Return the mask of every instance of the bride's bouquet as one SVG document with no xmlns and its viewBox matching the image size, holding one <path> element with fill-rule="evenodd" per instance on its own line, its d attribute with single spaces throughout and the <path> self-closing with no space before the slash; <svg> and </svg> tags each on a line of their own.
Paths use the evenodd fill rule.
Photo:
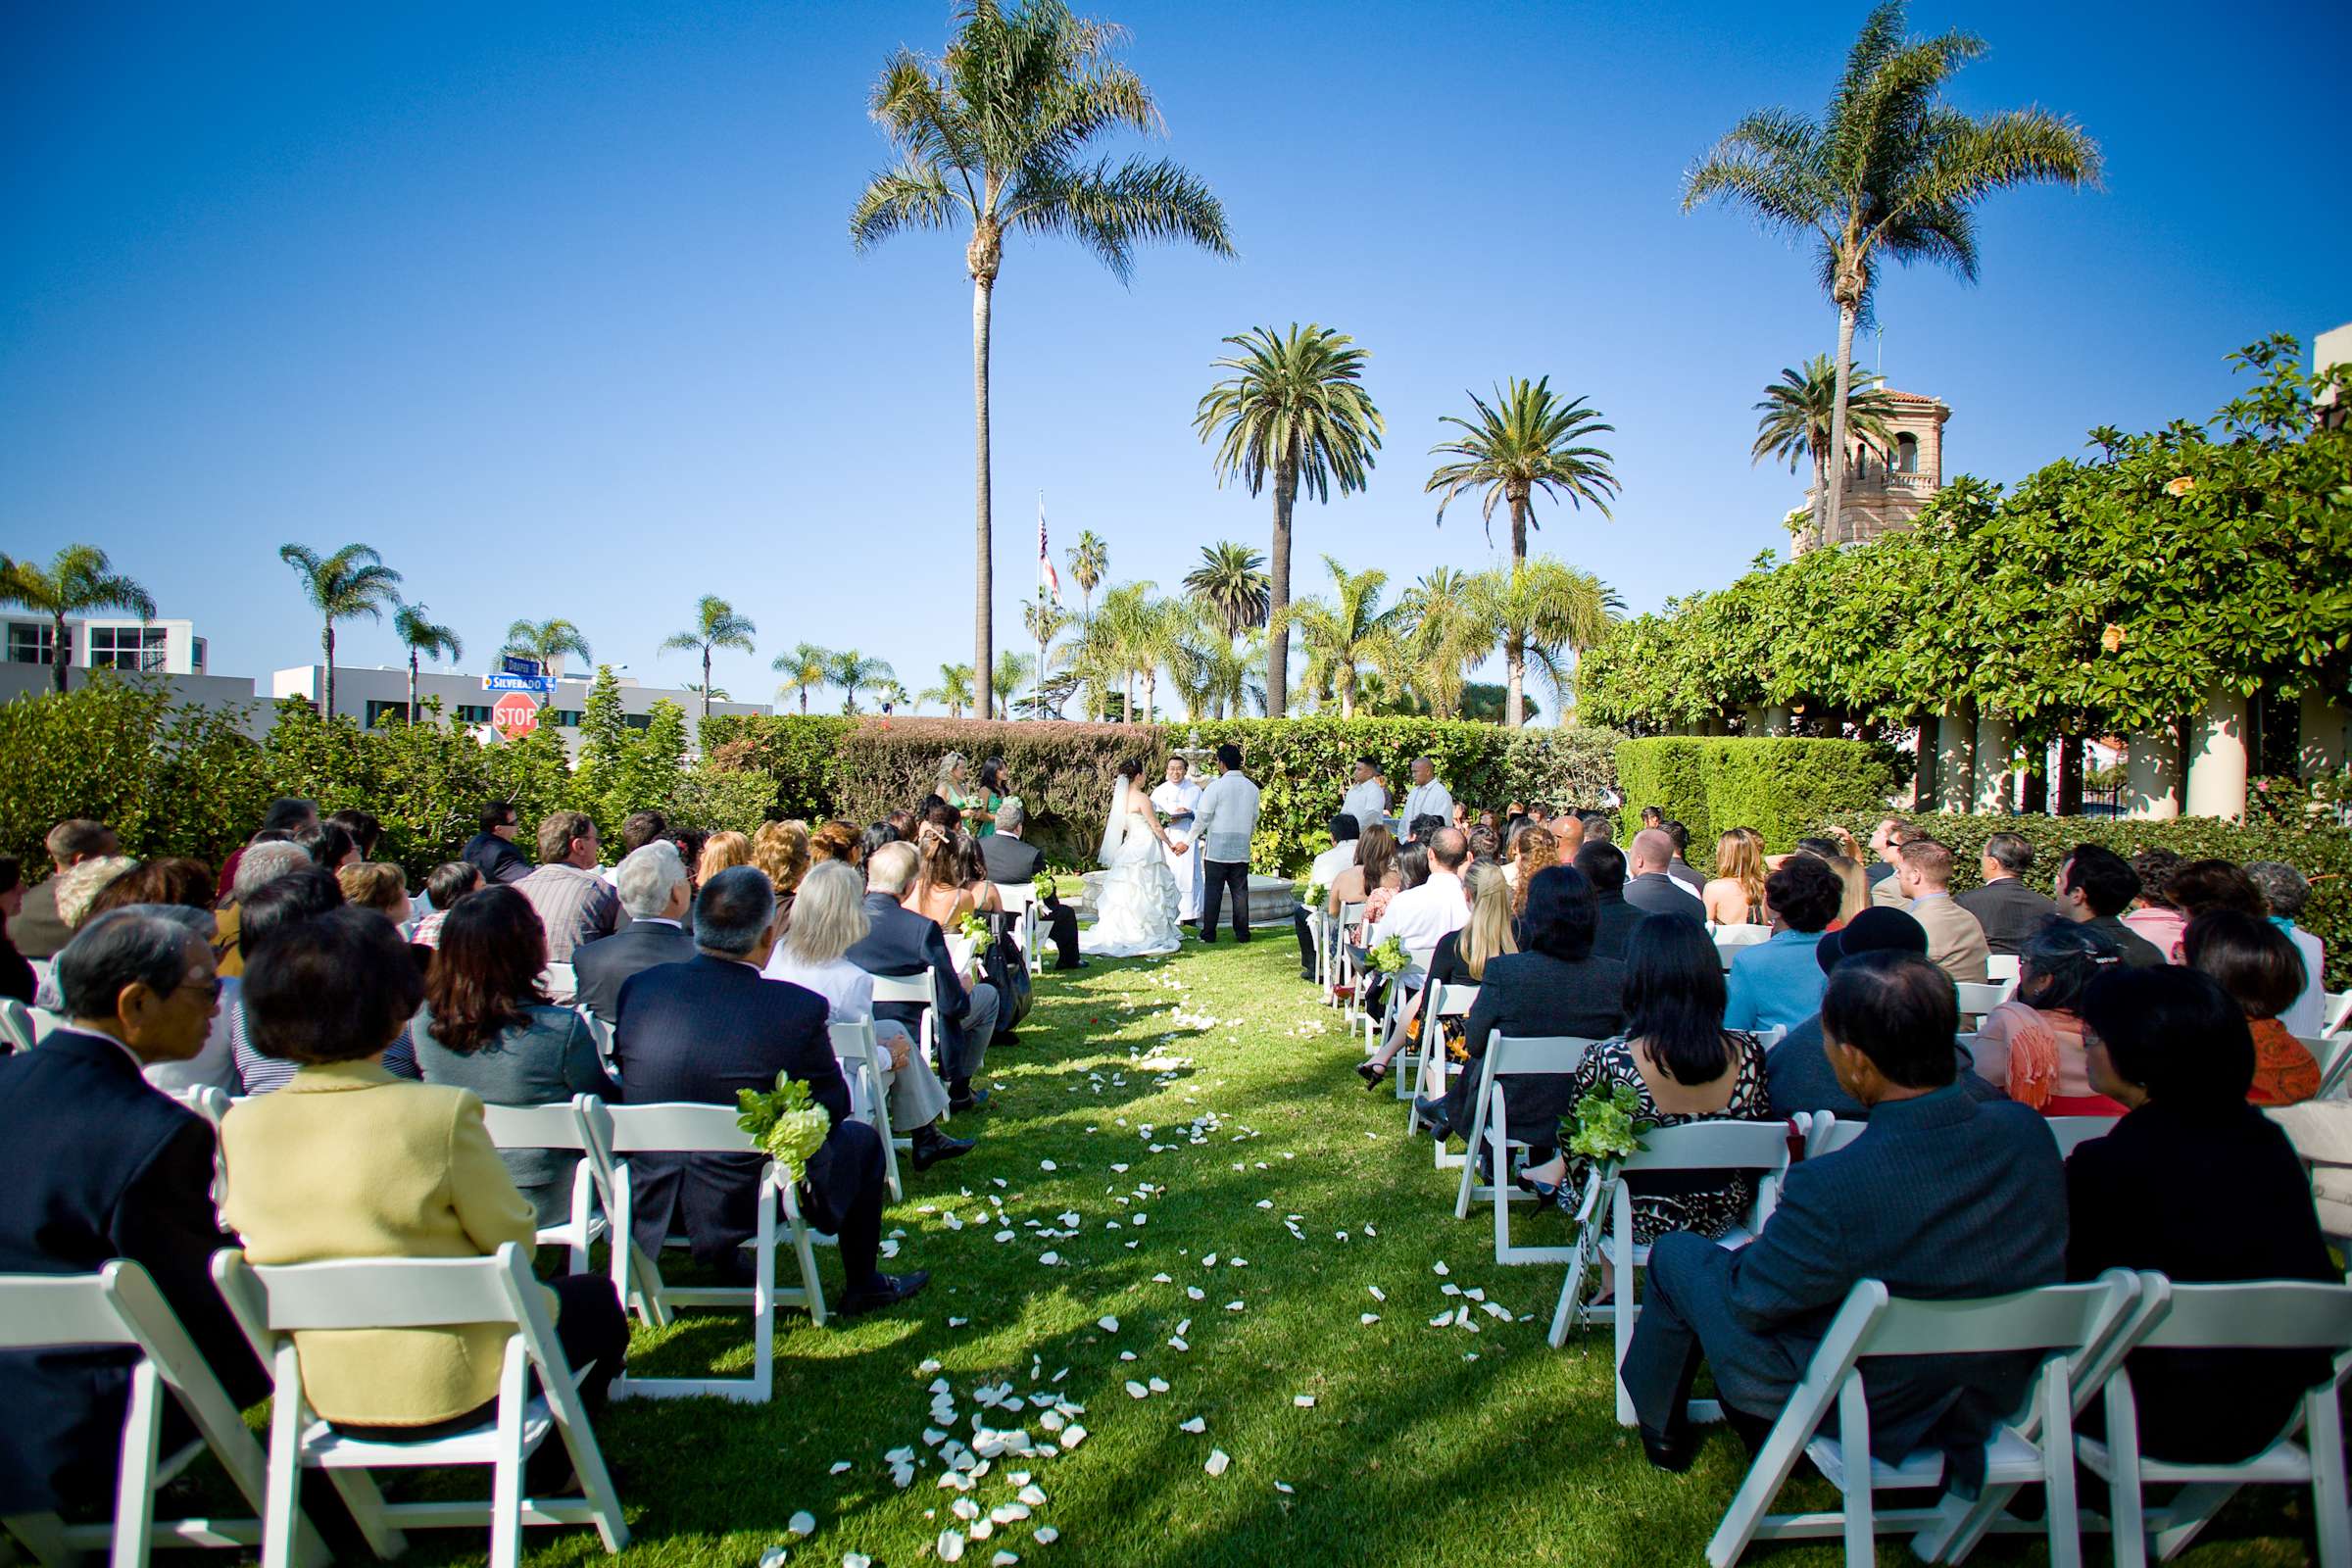
<svg viewBox="0 0 2352 1568">
<path fill-rule="evenodd" d="M 804 1179 L 808 1161 L 823 1143 L 830 1130 L 830 1111 L 812 1100 L 808 1084 L 779 1071 L 772 1094 L 747 1089 L 738 1090 L 739 1127 L 753 1138 L 795 1184 Z"/>
</svg>

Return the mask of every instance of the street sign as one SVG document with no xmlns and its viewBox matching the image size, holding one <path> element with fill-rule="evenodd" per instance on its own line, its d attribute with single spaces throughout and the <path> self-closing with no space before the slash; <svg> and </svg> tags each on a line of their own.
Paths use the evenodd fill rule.
<svg viewBox="0 0 2352 1568">
<path fill-rule="evenodd" d="M 539 679 L 544 677 L 544 669 L 539 661 L 524 657 L 507 655 L 502 657 L 501 670 L 504 674 Z"/>
<path fill-rule="evenodd" d="M 511 692 L 499 698 L 491 711 L 491 725 L 500 736 L 512 740 L 530 734 L 539 726 L 540 706 L 527 694 Z"/>
<path fill-rule="evenodd" d="M 509 674 L 487 674 L 483 678 L 483 688 L 488 691 L 538 693 L 544 695 L 552 693 L 555 683 L 545 677 Z"/>
</svg>

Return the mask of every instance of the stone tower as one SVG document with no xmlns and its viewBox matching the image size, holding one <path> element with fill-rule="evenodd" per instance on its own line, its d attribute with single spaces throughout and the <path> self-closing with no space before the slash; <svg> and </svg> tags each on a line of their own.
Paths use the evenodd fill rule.
<svg viewBox="0 0 2352 1568">
<path fill-rule="evenodd" d="M 1893 406 L 1889 421 L 1894 433 L 1891 455 L 1855 444 L 1849 449 L 1836 543 L 1862 543 L 1910 524 L 1941 488 L 1943 428 L 1952 412 L 1939 399 L 1891 389 L 1885 394 Z M 1799 535 L 1798 553 L 1818 542 L 1809 530 Z"/>
</svg>

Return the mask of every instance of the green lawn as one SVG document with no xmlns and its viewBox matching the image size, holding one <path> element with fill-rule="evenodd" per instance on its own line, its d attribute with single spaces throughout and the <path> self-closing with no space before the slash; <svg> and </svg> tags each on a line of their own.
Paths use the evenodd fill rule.
<svg viewBox="0 0 2352 1568">
<path fill-rule="evenodd" d="M 932 1269 L 930 1291 L 896 1311 L 819 1331 L 787 1313 L 778 1339 L 777 1398 L 762 1408 L 701 1400 L 617 1404 L 600 1425 L 635 1532 L 629 1563 L 750 1565 L 780 1544 L 794 1563 L 836 1565 L 851 1551 L 892 1568 L 931 1558 L 955 1498 L 924 1440 L 935 1376 L 949 1380 L 964 1441 L 984 1384 L 1054 1393 L 1080 1406 L 1088 1438 L 1067 1455 L 996 1462 L 971 1494 L 983 1511 L 1012 1500 L 1022 1470 L 1049 1500 L 963 1550 L 962 1561 L 1139 1565 L 1530 1563 L 1587 1565 L 1694 1563 L 1745 1467 L 1737 1440 L 1719 1430 L 1689 1476 L 1653 1473 L 1615 1422 L 1605 1333 L 1553 1352 L 1543 1341 L 1561 1271 L 1495 1267 L 1484 1216 L 1458 1225 L 1425 1141 L 1406 1142 L 1394 1097 L 1364 1094 L 1349 1067 L 1360 1055 L 1298 975 L 1288 932 L 1275 939 L 1046 977 L 1019 1045 L 991 1055 L 996 1104 L 954 1130 L 982 1134 L 973 1155 L 915 1178 L 886 1224 L 905 1233 L 898 1265 Z M 2308 1504 L 2275 1495 L 2239 1499 L 2191 1561 L 2294 1563 L 2309 1554 Z M 746 1319 L 712 1312 L 636 1339 L 635 1370 L 655 1376 L 749 1365 Z M 1448 1285 L 1481 1290 L 1527 1322 L 1476 1314 L 1480 1332 L 1431 1327 Z M 539 1560 L 601 1561 L 590 1531 L 530 1532 Z M 481 1538 L 440 1531 L 412 1538 L 421 1560 L 479 1560 Z M 1832 1563 L 1836 1543 L 1757 1549 L 1752 1561 Z M 910 1488 L 896 1489 L 883 1455 L 906 1446 L 923 1461 Z M 1976 1562 L 2040 1561 L 2039 1545 L 1995 1541 Z M 1132 1399 L 1122 1385 L 1156 1378 L 1168 1392 Z M 797 1509 L 818 1522 L 806 1542 L 785 1529 Z M 1038 1422 L 985 1409 L 992 1428 Z M 1231 1456 L 1222 1476 L 1204 1473 L 1213 1448 Z M 1903 1543 L 1886 1543 L 1885 1562 L 1912 1561 Z"/>
</svg>

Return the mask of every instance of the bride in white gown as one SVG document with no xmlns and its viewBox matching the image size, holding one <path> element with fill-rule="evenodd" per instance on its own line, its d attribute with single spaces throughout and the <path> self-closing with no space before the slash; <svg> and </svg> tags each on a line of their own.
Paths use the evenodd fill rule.
<svg viewBox="0 0 2352 1568">
<path fill-rule="evenodd" d="M 1176 953 L 1181 946 L 1180 892 L 1162 849 L 1171 843 L 1140 786 L 1141 764 L 1132 760 L 1121 762 L 1099 858 L 1106 872 L 1102 878 L 1095 924 L 1080 933 L 1080 949 L 1087 954 L 1105 956 L 1134 956 Z"/>
</svg>

